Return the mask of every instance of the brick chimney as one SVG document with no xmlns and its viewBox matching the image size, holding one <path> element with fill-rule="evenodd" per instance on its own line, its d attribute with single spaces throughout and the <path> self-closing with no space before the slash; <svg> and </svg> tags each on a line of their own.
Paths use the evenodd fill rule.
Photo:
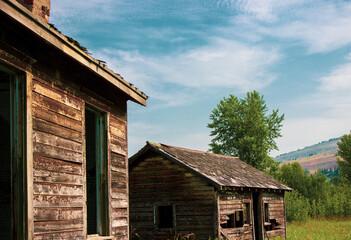
<svg viewBox="0 0 351 240">
<path fill-rule="evenodd" d="M 50 0 L 16 0 L 24 6 L 35 15 L 39 16 L 49 22 L 50 10 Z"/>
</svg>

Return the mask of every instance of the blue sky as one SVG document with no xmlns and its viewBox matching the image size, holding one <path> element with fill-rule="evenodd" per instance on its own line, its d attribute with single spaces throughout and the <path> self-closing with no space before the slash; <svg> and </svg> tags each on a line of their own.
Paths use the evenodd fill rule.
<svg viewBox="0 0 351 240">
<path fill-rule="evenodd" d="M 74 38 L 91 51 L 93 57 L 106 61 L 108 67 L 117 72 L 149 96 L 147 108 L 128 102 L 128 121 L 129 155 L 133 154 L 141 148 L 147 140 L 207 151 L 211 138 L 207 127 L 210 113 L 219 101 L 230 94 L 243 98 L 247 91 L 257 90 L 263 95 L 269 109 L 276 109 L 285 114 L 282 131 L 283 136 L 277 140 L 279 151 L 271 152 L 273 156 L 349 133 L 351 128 L 351 7 L 350 1 L 292 0 L 253 0 L 249 1 L 233 0 L 176 0 L 172 1 L 166 0 L 88 0 L 82 1 L 52 0 L 50 21 L 64 34 Z"/>
</svg>

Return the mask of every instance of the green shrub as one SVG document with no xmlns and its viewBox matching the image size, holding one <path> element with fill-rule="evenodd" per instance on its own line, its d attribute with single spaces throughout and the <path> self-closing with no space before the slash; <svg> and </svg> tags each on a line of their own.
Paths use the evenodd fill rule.
<svg viewBox="0 0 351 240">
<path fill-rule="evenodd" d="M 287 192 L 285 196 L 286 201 L 286 205 L 287 221 L 306 221 L 308 217 L 310 210 L 310 205 L 308 200 L 304 197 L 298 192 L 298 191 L 294 190 L 291 192 Z"/>
</svg>

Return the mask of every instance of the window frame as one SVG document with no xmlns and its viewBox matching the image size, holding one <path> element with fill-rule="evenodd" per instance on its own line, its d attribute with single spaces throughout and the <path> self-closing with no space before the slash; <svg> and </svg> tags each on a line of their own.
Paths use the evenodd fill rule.
<svg viewBox="0 0 351 240">
<path fill-rule="evenodd" d="M 88 208 L 87 175 L 86 173 L 87 169 L 87 157 L 85 154 L 84 170 L 85 168 L 85 184 L 86 214 L 86 235 L 91 237 L 102 236 L 109 236 L 110 229 L 109 214 L 109 193 L 108 170 L 108 149 L 107 142 L 108 138 L 107 123 L 107 113 L 87 103 L 85 105 L 84 121 L 86 118 L 86 111 L 92 112 L 95 116 L 95 128 L 96 132 L 95 136 L 96 146 L 96 154 L 95 158 L 96 168 L 96 212 L 97 212 L 96 233 L 92 233 L 88 234 Z M 84 140 L 86 149 L 86 138 L 87 140 L 86 131 L 86 120 L 84 125 L 85 136 Z"/>
</svg>

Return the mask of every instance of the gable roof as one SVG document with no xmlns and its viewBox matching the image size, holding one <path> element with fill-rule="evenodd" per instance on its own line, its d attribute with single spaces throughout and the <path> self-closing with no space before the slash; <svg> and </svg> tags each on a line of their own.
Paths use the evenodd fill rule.
<svg viewBox="0 0 351 240">
<path fill-rule="evenodd" d="M 189 149 L 162 144 L 159 144 L 147 142 L 147 144 L 137 153 L 129 159 L 130 166 L 138 162 L 138 160 L 142 160 L 141 156 L 149 151 L 153 151 L 161 155 L 167 159 L 180 166 L 187 169 L 196 175 L 203 178 L 212 185 L 218 188 L 225 187 L 230 187 L 251 188 L 262 189 L 283 190 L 288 191 L 293 190 L 259 170 L 244 162 L 238 158 Z"/>
<path fill-rule="evenodd" d="M 131 100 L 142 105 L 146 106 L 146 101 L 148 97 L 130 83 L 125 80 L 118 74 L 107 68 L 103 61 L 96 59 L 89 55 L 85 48 L 79 45 L 79 43 L 61 33 L 53 26 L 31 12 L 15 0 L 0 0 L 0 14 L 4 14 L 11 18 L 14 21 L 18 22 L 29 30 L 34 34 L 64 53 L 67 56 L 73 59 L 89 70 L 93 72 L 125 93 L 129 98 Z"/>
</svg>

